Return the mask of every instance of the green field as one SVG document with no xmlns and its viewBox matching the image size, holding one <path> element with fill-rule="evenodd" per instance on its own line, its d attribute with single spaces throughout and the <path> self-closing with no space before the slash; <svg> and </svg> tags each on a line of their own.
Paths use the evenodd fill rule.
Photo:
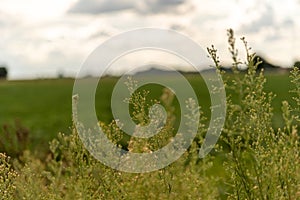
<svg viewBox="0 0 300 200">
<path fill-rule="evenodd" d="M 299 146 L 299 135 L 300 71 L 295 69 L 291 79 L 288 74 L 269 73 L 265 75 L 266 79 L 265 87 L 261 87 L 265 79 L 254 71 L 235 75 L 230 73 L 225 75 L 228 96 L 227 115 L 222 133 L 213 149 L 203 158 L 199 158 L 199 149 L 202 148 L 210 115 L 210 98 L 203 80 L 199 75 L 187 74 L 187 79 L 195 91 L 206 120 L 200 120 L 197 135 L 188 149 L 176 161 L 160 169 L 145 173 L 137 173 L 139 167 L 157 166 L 162 160 L 155 158 L 134 164 L 129 161 L 130 171 L 123 171 L 118 168 L 113 169 L 93 157 L 83 144 L 76 129 L 72 125 L 72 92 L 74 80 L 70 79 L 19 81 L 0 81 L 1 96 L 0 119 L 1 129 L 0 136 L 0 192 L 4 199 L 228 199 L 300 199 L 300 166 L 296 163 L 300 161 Z M 110 104 L 112 91 L 118 79 L 110 77 L 102 78 L 95 94 L 95 109 L 100 125 L 111 142 L 122 145 L 127 151 L 118 158 L 108 158 L 120 166 L 126 166 L 130 153 L 145 153 L 149 155 L 171 142 L 181 115 L 177 99 L 173 100 L 173 96 L 159 84 L 149 84 L 141 87 L 132 95 L 129 108 L 132 116 L 139 125 L 148 123 L 146 114 L 152 99 L 160 100 L 160 96 L 165 96 L 161 100 L 168 113 L 166 123 L 159 133 L 147 139 L 125 136 L 116 123 L 109 124 L 112 119 Z M 82 130 L 90 133 L 88 142 L 93 141 L 94 133 L 89 130 Z M 96 149 L 101 157 L 104 149 L 99 148 L 96 137 Z M 270 104 L 268 93 L 273 92 L 276 96 Z M 167 76 L 165 80 L 177 83 L 177 79 Z M 194 103 L 185 104 L 194 111 Z M 149 96 L 144 95 L 143 90 L 150 91 Z M 298 93 L 290 94 L 291 89 L 296 89 Z M 111 151 L 105 151 L 103 155 L 110 155 Z M 174 145 L 176 151 L 183 147 Z M 240 81 L 234 86 L 233 80 Z M 282 103 L 286 99 L 289 103 Z M 189 120 L 195 119 L 191 115 Z M 2 152 L 12 156 L 10 158 Z M 292 79 L 294 84 L 289 83 Z"/>
<path fill-rule="evenodd" d="M 8 125 L 14 128 L 15 120 L 20 121 L 23 126 L 29 129 L 30 145 L 31 150 L 45 150 L 50 140 L 56 137 L 59 132 L 70 133 L 72 124 L 71 99 L 74 80 L 70 79 L 59 79 L 55 80 L 39 80 L 17 81 L 0 81 L 1 98 L 0 115 L 0 126 Z M 267 82 L 264 89 L 268 92 L 271 91 L 277 95 L 273 101 L 274 115 L 273 120 L 276 127 L 282 126 L 281 107 L 282 100 L 290 100 L 291 98 L 289 91 L 292 87 L 289 79 L 288 74 L 266 74 Z M 115 78 L 103 78 L 101 82 L 99 89 L 96 94 L 96 108 L 99 120 L 109 123 L 112 119 L 112 115 L 110 109 L 110 96 L 115 83 L 119 79 Z M 209 116 L 209 108 L 210 102 L 208 93 L 204 83 L 200 76 L 192 75 L 187 75 L 187 78 L 191 84 L 199 98 L 199 103 L 204 111 L 205 115 Z M 148 85 L 142 88 L 150 91 L 150 97 L 158 99 L 162 91 L 162 87 L 155 85 Z M 3 131 L 1 127 L 1 135 Z"/>
</svg>

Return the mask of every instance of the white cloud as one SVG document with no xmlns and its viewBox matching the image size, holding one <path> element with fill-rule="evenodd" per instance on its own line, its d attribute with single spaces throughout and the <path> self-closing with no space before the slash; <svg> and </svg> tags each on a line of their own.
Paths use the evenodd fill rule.
<svg viewBox="0 0 300 200">
<path fill-rule="evenodd" d="M 300 3 L 296 0 L 277 1 L 267 0 L 258 1 L 234 0 L 223 1 L 213 0 L 209 1 L 189 0 L 146 0 L 142 1 L 120 0 L 76 0 L 49 1 L 29 0 L 25 1 L 17 0 L 0 0 L 0 28 L 1 32 L 0 49 L 0 63 L 6 63 L 10 68 L 11 78 L 18 77 L 25 73 L 35 75 L 39 75 L 48 73 L 54 74 L 58 71 L 73 72 L 79 69 L 81 64 L 93 49 L 112 36 L 122 32 L 141 27 L 171 28 L 189 36 L 205 48 L 213 43 L 218 48 L 222 60 L 228 61 L 230 57 L 227 52 L 226 28 L 235 28 L 238 37 L 245 35 L 253 49 L 268 57 L 270 61 L 277 62 L 281 65 L 290 65 L 296 59 L 300 59 L 300 22 Z"/>
<path fill-rule="evenodd" d="M 69 13 L 95 14 L 104 14 L 114 12 L 123 11 L 127 11 L 129 10 L 143 15 L 148 14 L 167 13 L 165 12 L 176 13 L 182 11 L 182 5 L 189 4 L 189 0 L 145 0 L 141 1 L 123 0 L 79 0 L 69 9 Z"/>
</svg>

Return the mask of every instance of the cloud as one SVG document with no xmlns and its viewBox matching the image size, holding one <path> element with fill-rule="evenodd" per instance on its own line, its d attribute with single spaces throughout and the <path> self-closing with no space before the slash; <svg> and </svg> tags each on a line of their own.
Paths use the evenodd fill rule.
<svg viewBox="0 0 300 200">
<path fill-rule="evenodd" d="M 259 17 L 255 19 L 251 22 L 247 24 L 242 26 L 241 29 L 244 31 L 242 32 L 254 33 L 258 32 L 263 29 L 267 27 L 276 27 L 275 16 L 273 9 L 270 5 L 266 5 L 264 8 L 261 12 Z"/>
<path fill-rule="evenodd" d="M 283 40 L 283 36 L 281 34 L 277 33 L 276 34 L 274 33 L 266 36 L 265 35 L 265 39 L 263 39 L 267 42 L 276 42 L 281 40 L 282 38 Z"/>
<path fill-rule="evenodd" d="M 214 0 L 203 2 L 196 0 L 78 0 L 51 1 L 47 0 L 41 2 L 37 0 L 32 0 L 24 2 L 20 0 L 0 0 L 0 27 L 1 31 L 0 50 L 0 63 L 5 62 L 10 68 L 11 79 L 24 73 L 29 75 L 38 73 L 42 75 L 44 69 L 56 71 L 63 68 L 65 72 L 78 70 L 80 65 L 93 49 L 111 36 L 139 27 L 146 27 L 169 28 L 180 32 L 190 37 L 203 47 L 215 44 L 219 51 L 222 59 L 227 60 L 226 29 L 230 27 L 234 28 L 237 35 L 246 36 L 253 49 L 262 52 L 272 58 L 277 58 L 276 62 L 286 63 L 294 58 L 299 58 L 299 52 L 297 48 L 300 44 L 299 36 L 300 28 L 299 0 L 274 1 L 266 0 L 255 0 L 251 1 L 239 0 L 220 1 Z"/>
<path fill-rule="evenodd" d="M 155 14 L 168 12 L 172 12 L 176 13 L 180 12 L 180 7 L 188 4 L 191 0 L 146 0 L 142 1 L 122 0 L 79 0 L 78 2 L 71 6 L 67 13 L 93 14 L 100 14 L 114 12 L 119 12 L 128 10 L 133 11 L 140 14 Z M 190 6 L 189 4 L 189 8 L 193 8 Z"/>
<path fill-rule="evenodd" d="M 105 38 L 110 37 L 113 35 L 111 33 L 106 30 L 101 30 L 99 31 L 98 31 L 93 34 L 89 37 L 89 39 L 93 39 L 101 37 L 107 37 Z"/>
<path fill-rule="evenodd" d="M 171 26 L 168 28 L 176 31 L 182 31 L 186 29 L 186 27 L 184 25 L 176 23 L 176 24 L 169 25 Z"/>
<path fill-rule="evenodd" d="M 123 1 L 111 0 L 80 0 L 76 3 L 70 8 L 68 12 L 71 13 L 93 14 L 105 13 L 124 10 L 131 9 L 133 5 L 133 2 L 128 1 L 124 0 Z"/>
<path fill-rule="evenodd" d="M 289 18 L 286 18 L 282 23 L 283 27 L 293 27 L 295 24 L 293 20 Z"/>
<path fill-rule="evenodd" d="M 143 14 L 147 13 L 150 14 L 155 14 L 168 12 L 172 12 L 176 13 L 180 12 L 179 10 L 180 6 L 185 5 L 183 4 L 188 4 L 188 0 L 148 0 L 144 1 L 139 1 L 139 3 L 136 7 L 136 10 L 141 13 Z"/>
<path fill-rule="evenodd" d="M 22 23 L 23 23 L 22 19 L 21 19 L 16 16 L 9 14 L 0 11 L 0 28 L 8 28 L 17 26 L 21 24 Z M 2 29 L 1 32 L 3 31 Z"/>
</svg>

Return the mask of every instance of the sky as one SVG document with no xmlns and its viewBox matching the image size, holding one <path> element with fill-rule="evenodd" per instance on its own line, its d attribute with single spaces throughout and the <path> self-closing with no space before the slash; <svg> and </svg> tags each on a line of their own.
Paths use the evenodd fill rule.
<svg viewBox="0 0 300 200">
<path fill-rule="evenodd" d="M 244 36 L 253 50 L 271 62 L 284 67 L 292 66 L 295 61 L 300 59 L 300 0 L 287 0 L 283 1 L 269 0 L 206 0 L 142 0 L 136 1 L 126 0 L 27 0 L 0 0 L 0 64 L 5 64 L 9 71 L 9 79 L 18 79 L 55 77 L 59 74 L 66 76 L 75 76 L 84 62 L 93 50 L 111 37 L 133 29 L 148 27 L 170 29 L 177 31 L 189 37 L 205 49 L 213 44 L 218 50 L 221 59 L 225 64 L 231 60 L 227 48 L 226 30 L 230 28 L 234 29 L 237 38 Z M 144 56 L 134 55 L 128 56 L 127 60 L 139 58 L 140 62 Z M 237 41 L 242 56 L 243 50 L 241 43 Z M 141 55 L 150 55 L 148 51 Z M 172 55 L 169 59 L 160 59 L 172 61 Z"/>
</svg>

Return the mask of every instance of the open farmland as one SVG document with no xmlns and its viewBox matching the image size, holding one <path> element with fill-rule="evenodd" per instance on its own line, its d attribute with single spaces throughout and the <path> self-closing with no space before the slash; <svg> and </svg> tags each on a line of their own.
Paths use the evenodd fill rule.
<svg viewBox="0 0 300 200">
<path fill-rule="evenodd" d="M 18 81 L 0 81 L 0 88 L 1 93 L 0 120 L 1 128 L 4 125 L 15 126 L 15 120 L 19 121 L 22 125 L 29 130 L 30 144 L 30 149 L 44 152 L 47 145 L 50 140 L 57 136 L 58 132 L 70 133 L 72 125 L 71 99 L 74 80 L 70 79 L 56 79 L 52 80 L 40 80 Z M 283 123 L 281 115 L 281 101 L 291 99 L 291 95 L 289 91 L 292 87 L 288 74 L 266 74 L 267 82 L 265 88 L 266 92 L 273 92 L 276 96 L 273 102 L 274 107 L 274 115 L 273 119 L 275 127 L 280 127 Z M 110 99 L 113 88 L 118 79 L 116 78 L 103 78 L 96 94 L 96 108 L 99 120 L 109 123 L 112 119 L 112 115 L 110 109 Z M 199 99 L 199 104 L 202 108 L 206 116 L 210 115 L 209 107 L 210 103 L 208 92 L 202 78 L 196 75 L 185 75 L 194 89 Z M 150 98 L 158 99 L 162 92 L 162 87 L 155 85 L 148 85 L 142 88 L 150 91 Z M 230 92 L 226 95 L 231 95 Z M 3 128 L 1 132 L 3 135 Z"/>
</svg>

